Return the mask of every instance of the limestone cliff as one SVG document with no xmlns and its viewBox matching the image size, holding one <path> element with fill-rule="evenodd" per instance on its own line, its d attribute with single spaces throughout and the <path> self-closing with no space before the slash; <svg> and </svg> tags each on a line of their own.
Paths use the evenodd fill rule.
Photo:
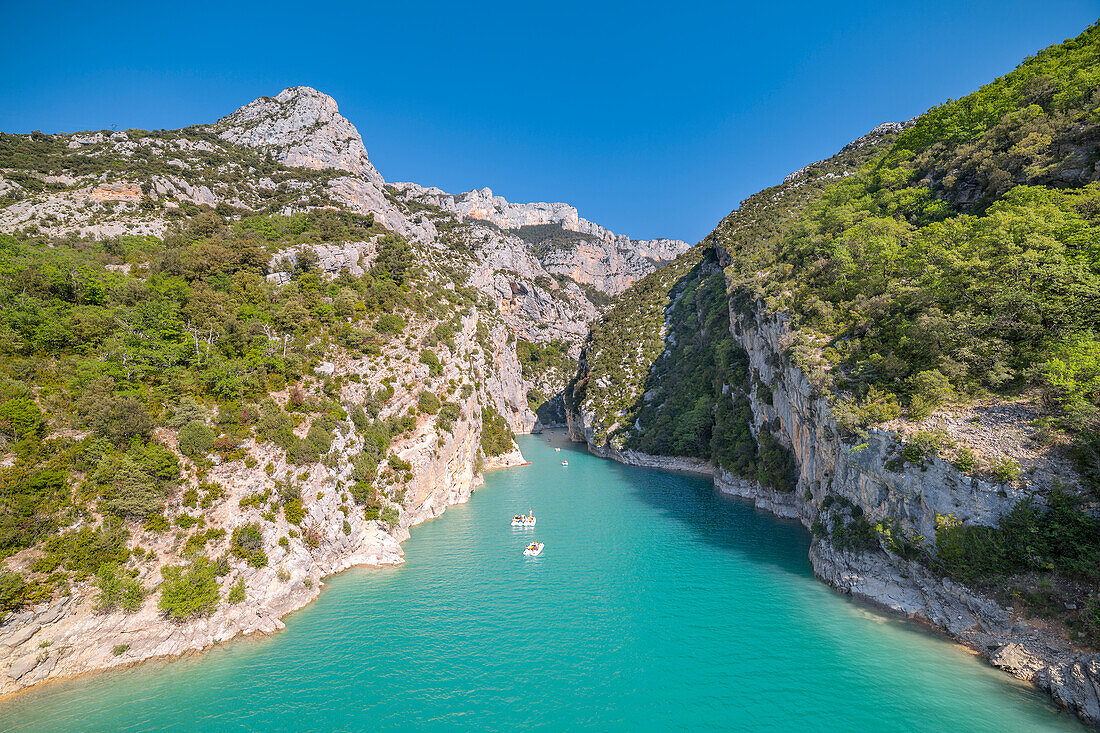
<svg viewBox="0 0 1100 733">
<path fill-rule="evenodd" d="M 228 572 L 219 582 L 223 600 L 233 584 L 243 583 L 244 600 L 220 603 L 210 615 L 178 624 L 165 619 L 151 593 L 135 613 L 97 612 L 95 581 L 86 577 L 67 592 L 0 619 L 0 695 L 23 689 L 43 681 L 198 650 L 241 634 L 281 629 L 280 617 L 315 598 L 326 576 L 356 564 L 381 565 L 402 562 L 400 545 L 409 528 L 468 498 L 481 481 L 481 471 L 524 463 L 517 448 L 486 456 L 482 437 L 485 411 L 498 413 L 513 432 L 530 432 L 536 421 L 516 347 L 517 340 L 567 343 L 575 353 L 597 309 L 577 282 L 547 272 L 525 241 L 487 222 L 457 220 L 455 213 L 400 201 L 371 164 L 358 133 L 329 97 L 304 86 L 254 101 L 211 126 L 178 131 L 75 134 L 47 140 L 55 148 L 58 171 L 37 187 L 1 178 L 0 231 L 34 229 L 44 236 L 167 235 L 217 206 L 229 227 L 253 214 L 304 215 L 335 210 L 364 216 L 364 238 L 293 242 L 271 255 L 266 271 L 270 286 L 296 292 L 293 277 L 308 260 L 323 279 L 358 277 L 371 270 L 383 238 L 406 240 L 417 264 L 416 285 L 435 293 L 428 309 L 405 313 L 401 338 L 383 338 L 380 350 L 361 352 L 331 343 L 300 357 L 313 367 L 295 385 L 266 395 L 275 405 L 326 400 L 345 405 L 349 418 L 337 421 L 324 459 L 303 465 L 257 435 L 240 442 L 237 455 L 187 475 L 167 498 L 167 521 L 187 521 L 191 505 L 185 494 L 219 486 L 202 518 L 213 539 L 202 550 L 228 557 Z M 391 515 L 373 518 L 351 499 L 357 461 L 367 436 L 349 413 L 386 394 L 375 419 L 401 422 L 375 483 L 380 500 Z M 130 567 L 147 593 L 154 589 L 163 569 L 186 562 L 193 553 L 172 536 L 132 525 L 130 544 L 142 550 Z M 230 532 L 245 523 L 261 526 L 266 565 L 257 569 L 227 553 Z M 292 522 L 276 505 L 278 495 L 289 488 L 300 497 L 303 517 Z M 4 561 L 7 567 L 29 572 L 39 552 L 34 547 Z M 271 354 L 294 340 L 269 324 L 263 337 Z M 156 438 L 185 461 L 176 449 L 178 430 L 160 427 Z M 302 439 L 317 419 L 306 410 L 293 432 Z M 420 407 L 425 390 L 444 402 L 438 412 Z M 72 154 L 94 162 L 78 172 L 64 167 Z M 212 343 L 218 338 L 213 327 L 203 338 Z"/>
<path fill-rule="evenodd" d="M 405 200 L 426 203 L 457 214 L 459 220 L 485 221 L 505 230 L 513 230 L 533 246 L 545 268 L 550 272 L 593 287 L 608 294 L 618 294 L 638 279 L 687 250 L 690 245 L 683 241 L 670 239 L 634 240 L 580 217 L 576 208 L 565 203 L 513 203 L 485 188 L 455 195 L 436 188 L 425 188 L 412 183 L 392 184 Z M 577 236 L 562 236 L 561 232 L 572 233 Z"/>
</svg>

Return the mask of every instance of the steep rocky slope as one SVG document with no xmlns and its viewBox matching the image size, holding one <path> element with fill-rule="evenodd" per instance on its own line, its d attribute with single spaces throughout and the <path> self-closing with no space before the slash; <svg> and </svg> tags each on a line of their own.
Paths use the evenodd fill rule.
<svg viewBox="0 0 1100 733">
<path fill-rule="evenodd" d="M 627 463 L 711 473 L 717 489 L 804 524 L 814 535 L 810 559 L 818 576 L 838 589 L 939 627 L 998 666 L 1039 686 L 1090 724 L 1100 724 L 1100 594 L 1100 495 L 1095 464 L 1097 393 L 1084 385 L 1095 376 L 1095 294 L 1100 288 L 1095 181 L 1100 180 L 1100 142 L 1094 110 L 1100 27 L 1046 51 L 975 94 L 905 123 L 883 124 L 827 160 L 812 164 L 741 203 L 701 245 L 625 291 L 593 326 L 567 397 L 571 435 L 598 453 Z"/>
<path fill-rule="evenodd" d="M 535 428 L 537 411 L 563 387 L 599 299 L 675 254 L 679 243 L 632 243 L 553 205 L 555 221 L 587 228 L 591 258 L 579 281 L 544 264 L 530 242 L 496 223 L 409 194 L 411 184 L 389 187 L 370 162 L 362 139 L 331 98 L 305 86 L 256 100 L 212 125 L 173 130 L 0 136 L 0 295 L 6 308 L 0 398 L 0 479 L 19 496 L 2 500 L 4 554 L 0 596 L 10 611 L 0 624 L 0 695 L 55 678 L 200 649 L 241 634 L 281 628 L 280 617 L 317 596 L 324 577 L 355 564 L 396 564 L 409 527 L 467 499 L 486 469 L 523 463 L 511 434 Z M 169 580 L 182 578 L 191 596 L 165 606 Z M 48 286 L 38 273 L 76 280 Z M 548 353 L 556 367 L 531 370 Z M 129 600 L 107 600 L 120 587 Z"/>
<path fill-rule="evenodd" d="M 641 277 L 690 248 L 686 242 L 662 238 L 650 240 L 633 240 L 582 218 L 574 207 L 563 203 L 511 203 L 486 188 L 456 195 L 448 194 L 436 188 L 426 188 L 410 183 L 395 183 L 394 186 L 404 200 L 430 204 L 456 214 L 460 221 L 470 220 L 490 223 L 522 238 L 530 244 L 548 271 L 612 295 L 617 294 Z"/>
</svg>

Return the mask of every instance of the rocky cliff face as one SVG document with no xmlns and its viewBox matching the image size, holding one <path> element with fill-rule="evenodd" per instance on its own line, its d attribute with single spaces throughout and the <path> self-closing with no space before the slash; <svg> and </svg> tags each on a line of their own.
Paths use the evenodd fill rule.
<svg viewBox="0 0 1100 733">
<path fill-rule="evenodd" d="M 456 214 L 460 221 L 485 221 L 505 230 L 519 230 L 557 225 L 562 231 L 579 234 L 554 247 L 549 241 L 553 235 L 552 229 L 528 238 L 536 247 L 545 243 L 550 246 L 541 247 L 540 260 L 548 271 L 594 287 L 608 294 L 617 294 L 662 263 L 670 261 L 691 247 L 686 242 L 663 238 L 648 240 L 633 240 L 580 217 L 576 208 L 565 203 L 513 203 L 485 188 L 460 194 L 449 194 L 437 188 L 425 188 L 412 183 L 394 183 L 394 187 L 404 200 L 430 204 Z"/>
<path fill-rule="evenodd" d="M 340 169 L 381 186 L 385 181 L 370 162 L 359 132 L 339 111 L 335 99 L 309 87 L 301 86 L 286 89 L 275 97 L 262 97 L 226 116 L 212 126 L 218 136 L 232 143 L 271 153 L 276 160 L 289 166 L 313 169 Z"/>
<path fill-rule="evenodd" d="M 281 629 L 280 617 L 315 598 L 326 576 L 358 564 L 381 565 L 402 562 L 400 545 L 410 527 L 468 499 L 485 469 L 514 466 L 524 461 L 517 448 L 486 457 L 482 446 L 483 413 L 492 408 L 514 432 L 529 432 L 536 422 L 516 350 L 516 337 L 533 342 L 565 341 L 575 354 L 597 309 L 578 283 L 549 272 L 524 240 L 476 217 L 462 221 L 454 212 L 401 200 L 372 166 L 357 131 L 326 95 L 301 86 L 251 103 L 209 127 L 162 133 L 82 134 L 57 139 L 58 147 L 104 162 L 102 173 L 64 172 L 37 188 L 1 178 L 0 231 L 35 228 L 44 234 L 104 237 L 128 234 L 161 235 L 196 212 L 188 207 L 230 205 L 241 213 L 271 211 L 273 199 L 285 214 L 335 208 L 372 216 L 375 222 L 406 239 L 415 252 L 421 281 L 451 298 L 448 313 L 457 326 L 443 342 L 432 334 L 438 323 L 431 315 L 407 313 L 402 338 L 387 339 L 380 353 L 365 356 L 332 346 L 314 374 L 302 378 L 305 399 L 333 399 L 348 406 L 365 404 L 373 393 L 392 391 L 377 419 L 416 415 L 415 426 L 396 437 L 388 449 L 399 469 L 383 468 L 386 502 L 396 513 L 390 523 L 367 518 L 350 498 L 355 459 L 364 447 L 364 433 L 349 418 L 336 426 L 331 448 L 322 461 L 304 467 L 290 463 L 282 448 L 251 438 L 240 445 L 243 458 L 216 462 L 202 480 L 221 486 L 226 494 L 204 513 L 207 528 L 226 531 L 207 551 L 218 553 L 234 528 L 250 522 L 261 525 L 268 565 L 257 569 L 231 558 L 231 572 L 220 582 L 223 599 L 230 584 L 243 581 L 246 599 L 236 604 L 222 602 L 213 614 L 181 624 L 166 621 L 151 594 L 136 614 L 96 612 L 94 581 L 80 582 L 72 593 L 0 619 L 0 695 L 48 680 L 201 649 L 239 635 Z M 271 257 L 269 283 L 289 286 L 290 274 L 280 268 L 310 249 L 324 278 L 364 274 L 378 255 L 378 235 L 362 241 L 326 241 L 293 245 Z M 155 588 L 163 568 L 186 561 L 178 542 L 135 525 L 131 542 L 157 559 L 134 566 L 145 589 Z M 305 517 L 297 524 L 254 498 L 277 494 L 283 484 L 299 489 Z M 453 420 L 417 409 L 422 390 L 429 390 L 455 408 Z M 169 497 L 166 514 L 170 522 L 187 511 L 181 494 L 199 479 L 190 476 Z M 174 450 L 177 432 L 160 427 L 157 438 Z M 422 362 L 425 348 L 438 354 L 440 372 Z M 34 560 L 34 549 L 11 561 L 28 567 Z M 268 395 L 279 405 L 288 404 L 288 389 Z M 294 431 L 302 439 L 312 423 L 306 416 Z M 144 161 L 153 174 L 134 173 L 136 159 Z"/>
<path fill-rule="evenodd" d="M 815 392 L 804 372 L 788 358 L 791 334 L 782 315 L 767 314 L 759 306 L 746 313 L 730 307 L 730 333 L 749 356 L 749 383 L 765 387 L 746 389 L 755 434 L 770 433 L 794 455 L 798 481 L 791 492 L 762 487 L 755 479 L 737 476 L 702 459 L 649 455 L 624 448 L 619 440 L 608 440 L 608 427 L 590 403 L 574 399 L 567 414 L 571 438 L 587 443 L 593 453 L 632 465 L 709 473 L 722 493 L 748 500 L 777 516 L 798 520 L 808 529 L 830 518 L 831 506 L 857 507 L 870 523 L 891 527 L 893 532 L 932 543 L 938 517 L 950 515 L 967 524 L 993 525 L 1020 500 L 1056 477 L 1039 471 L 1032 475 L 1033 485 L 1017 487 L 966 476 L 938 456 L 929 456 L 915 462 L 904 460 L 904 439 L 895 432 L 873 428 L 861 440 L 844 440 L 826 399 Z M 1077 647 L 1048 628 L 958 583 L 934 575 L 919 564 L 882 550 L 854 552 L 837 549 L 827 537 L 815 536 L 810 555 L 816 576 L 837 589 L 941 629 L 1003 669 L 1049 692 L 1054 699 L 1094 726 L 1100 723 L 1100 654 Z M 587 372 L 583 352 L 579 374 Z"/>
</svg>

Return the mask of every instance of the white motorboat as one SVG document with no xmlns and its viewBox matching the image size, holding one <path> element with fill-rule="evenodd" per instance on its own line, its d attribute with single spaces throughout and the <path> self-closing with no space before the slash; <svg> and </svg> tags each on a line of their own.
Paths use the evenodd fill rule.
<svg viewBox="0 0 1100 733">
<path fill-rule="evenodd" d="M 527 546 L 524 551 L 524 555 L 530 557 L 536 557 L 541 554 L 544 548 L 544 544 L 539 542 L 532 543 Z"/>
<path fill-rule="evenodd" d="M 536 523 L 536 518 L 534 517 L 533 512 L 527 515 L 520 515 L 514 516 L 510 526 L 517 527 L 533 527 Z"/>
<path fill-rule="evenodd" d="M 563 460 L 561 463 L 562 466 L 568 466 L 568 462 L 567 460 Z"/>
<path fill-rule="evenodd" d="M 556 447 L 555 450 L 556 452 L 560 452 L 560 447 Z"/>
</svg>

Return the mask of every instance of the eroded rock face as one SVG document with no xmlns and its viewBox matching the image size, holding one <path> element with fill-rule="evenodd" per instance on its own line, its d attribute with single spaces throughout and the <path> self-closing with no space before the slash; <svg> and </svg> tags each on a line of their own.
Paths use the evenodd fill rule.
<svg viewBox="0 0 1100 733">
<path fill-rule="evenodd" d="M 469 286 L 478 290 L 441 358 L 443 374 L 430 375 L 418 352 L 433 324 L 409 313 L 405 337 L 388 341 L 383 354 L 353 358 L 339 349 L 325 354 L 317 375 L 340 381 L 340 402 L 360 405 L 385 382 L 395 388 L 380 417 L 417 414 L 416 424 L 389 447 L 410 468 L 386 502 L 398 514 L 392 525 L 369 519 L 349 496 L 353 462 L 365 440 L 352 421 L 342 421 L 333 432 L 332 447 L 324 462 L 292 466 L 281 449 L 249 438 L 240 447 L 250 460 L 217 461 L 206 479 L 225 488 L 227 494 L 204 513 L 208 527 L 226 530 L 254 521 L 261 525 L 268 565 L 259 569 L 230 556 L 230 573 L 218 581 L 223 598 L 235 582 L 244 582 L 245 599 L 237 604 L 221 603 L 210 616 L 176 624 L 161 615 L 153 592 L 137 613 L 97 613 L 93 580 L 78 585 L 71 596 L 0 619 L 0 695 L 47 680 L 199 650 L 243 634 L 282 629 L 281 617 L 316 598 L 326 576 L 354 565 L 384 565 L 402 562 L 400 544 L 411 526 L 442 513 L 449 505 L 465 501 L 482 480 L 478 467 L 499 468 L 524 463 L 517 447 L 493 458 L 481 455 L 482 414 L 491 406 L 517 432 L 530 432 L 536 421 L 516 351 L 516 337 L 535 342 L 563 339 L 576 354 L 597 309 L 578 281 L 613 292 L 672 256 L 682 244 L 669 240 L 633 242 L 579 218 L 573 208 L 563 204 L 533 205 L 526 218 L 508 204 L 509 221 L 568 225 L 585 237 L 575 257 L 542 262 L 527 241 L 473 213 L 485 203 L 471 198 L 460 223 L 455 209 L 427 209 L 399 200 L 371 164 L 357 129 L 340 114 L 333 99 L 306 86 L 254 101 L 209 127 L 153 136 L 95 133 L 66 136 L 68 148 L 123 163 L 105 173 L 50 176 L 47 190 L 32 190 L 0 176 L 0 193 L 14 201 L 0 209 L 0 231 L 37 227 L 43 234 L 103 237 L 125 234 L 165 235 L 189 206 L 229 204 L 242 212 L 271 210 L 271 197 L 278 192 L 280 213 L 293 214 L 321 207 L 339 207 L 366 215 L 408 240 L 439 291 Z M 372 266 L 382 234 L 363 241 L 310 243 L 288 248 L 272 258 L 270 279 L 280 285 L 288 278 L 278 265 L 308 247 L 316 253 L 323 275 L 362 274 Z M 155 588 L 165 567 L 187 561 L 169 535 L 157 536 L 135 528 L 135 541 L 152 554 L 137 579 L 147 591 Z M 246 498 L 277 490 L 276 481 L 300 487 L 304 520 L 292 526 L 283 512 L 268 516 Z M 447 425 L 412 408 L 425 388 L 457 406 L 458 417 Z M 286 169 L 261 174 L 255 156 L 237 145 L 264 152 L 283 165 L 329 172 L 320 174 Z M 126 159 L 158 160 L 162 172 L 149 177 L 126 169 Z M 158 428 L 158 440 L 173 449 L 178 436 L 171 429 Z M 183 511 L 179 490 L 167 499 L 170 517 Z M 271 329 L 266 338 L 285 349 L 286 337 Z M 225 536 L 209 552 L 226 555 Z M 284 404 L 289 396 L 285 390 L 270 396 Z M 303 438 L 310 424 L 304 420 L 295 433 Z"/>
<path fill-rule="evenodd" d="M 300 86 L 285 89 L 275 97 L 262 97 L 221 119 L 214 126 L 220 137 L 233 143 L 270 152 L 276 160 L 291 166 L 316 169 L 331 168 L 341 169 L 379 185 L 385 182 L 370 162 L 362 140 L 356 128 L 339 113 L 337 103 L 329 96 L 309 87 Z"/>
<path fill-rule="evenodd" d="M 393 183 L 393 187 L 407 200 L 430 204 L 456 214 L 460 220 L 486 221 L 505 231 L 543 225 L 559 225 L 562 230 L 583 235 L 562 246 L 551 247 L 539 257 L 547 272 L 568 276 L 577 282 L 586 284 L 612 295 L 620 293 L 638 279 L 687 250 L 691 246 L 680 240 L 661 238 L 649 240 L 633 240 L 625 235 L 617 234 L 580 216 L 576 208 L 566 203 L 514 203 L 496 195 L 488 187 L 459 194 L 449 194 L 437 188 L 426 188 L 413 183 Z"/>
<path fill-rule="evenodd" d="M 769 390 L 746 389 L 752 411 L 754 432 L 769 430 L 795 457 L 799 474 L 794 491 L 779 492 L 696 459 L 649 455 L 627 450 L 597 439 L 617 427 L 599 424 L 593 411 L 575 403 L 567 414 L 571 438 L 587 443 L 591 452 L 632 465 L 710 473 L 720 492 L 754 502 L 757 507 L 783 518 L 798 520 L 808 529 L 825 515 L 825 497 L 842 497 L 861 509 L 871 525 L 881 522 L 930 545 L 934 542 L 937 515 L 951 514 L 966 524 L 993 525 L 1028 493 L 1028 487 L 993 483 L 967 476 L 939 457 L 927 457 L 916 464 L 902 460 L 903 443 L 896 433 L 872 428 L 860 444 L 843 440 L 825 398 L 815 393 L 805 374 L 787 358 L 790 331 L 784 318 L 755 307 L 748 315 L 730 308 L 730 333 L 749 355 L 750 385 L 760 380 Z M 996 601 L 945 578 L 936 577 L 921 566 L 880 550 L 856 553 L 839 550 L 825 538 L 815 537 L 809 554 L 816 576 L 839 590 L 915 620 L 936 626 L 1011 674 L 1036 685 L 1088 723 L 1100 726 L 1100 654 L 1077 648 L 1046 626 L 1033 624 Z M 580 374 L 586 373 L 582 353 Z"/>
</svg>

